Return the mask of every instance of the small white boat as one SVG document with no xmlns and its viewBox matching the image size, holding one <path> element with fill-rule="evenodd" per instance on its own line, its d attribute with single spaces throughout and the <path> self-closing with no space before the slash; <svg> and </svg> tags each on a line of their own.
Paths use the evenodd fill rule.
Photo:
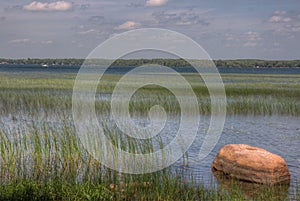
<svg viewBox="0 0 300 201">
<path fill-rule="evenodd" d="M 42 67 L 48 67 L 50 66 L 46 64 L 42 64 Z"/>
</svg>

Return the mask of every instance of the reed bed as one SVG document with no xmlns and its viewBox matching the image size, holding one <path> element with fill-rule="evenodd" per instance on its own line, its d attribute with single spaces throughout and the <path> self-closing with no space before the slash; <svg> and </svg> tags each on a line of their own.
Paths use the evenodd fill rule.
<svg viewBox="0 0 300 201">
<path fill-rule="evenodd" d="M 240 89 L 243 93 L 247 93 L 247 95 L 237 95 L 237 90 L 227 89 L 227 114 L 233 115 L 237 114 L 248 115 L 284 115 L 299 116 L 300 112 L 299 91 L 286 91 L 273 94 L 269 92 L 263 95 L 263 91 L 258 90 L 257 94 L 251 92 L 256 90 L 251 88 L 250 92 L 246 90 Z M 8 90 L 6 89 L 1 91 L 0 96 L 0 115 L 20 114 L 29 111 L 39 113 L 42 115 L 48 113 L 64 113 L 71 114 L 72 102 L 72 96 L 70 91 L 30 91 Z M 132 97 L 130 104 L 130 111 L 134 113 L 146 115 L 151 107 L 158 104 L 162 106 L 169 113 L 175 115 L 180 113 L 180 106 L 176 98 L 172 95 L 165 93 L 160 95 L 154 91 L 148 95 L 141 93 Z M 105 93 L 105 96 L 100 96 L 96 98 L 95 106 L 97 111 L 106 112 L 110 111 L 110 94 Z M 210 99 L 209 97 L 201 94 L 198 96 L 199 110 L 201 115 L 209 115 L 211 110 Z"/>
<path fill-rule="evenodd" d="M 300 96 L 300 76 L 294 75 L 226 75 L 222 75 L 225 85 L 226 94 L 228 102 L 227 107 L 228 114 L 237 114 L 272 115 L 274 114 L 300 116 L 299 100 Z M 25 111 L 47 110 L 57 112 L 62 111 L 66 111 L 70 112 L 72 105 L 72 92 L 75 75 L 53 75 L 47 78 L 43 74 L 34 76 L 29 73 L 22 78 L 19 74 L 0 75 L 0 113 L 3 114 Z M 180 108 L 176 98 L 172 93 L 164 88 L 154 85 L 141 88 L 137 91 L 131 99 L 130 106 L 132 112 L 146 114 L 150 107 L 157 104 L 162 105 L 168 112 L 179 113 Z M 120 75 L 105 75 L 103 80 L 99 86 L 96 96 L 96 106 L 97 110 L 109 110 L 110 100 L 111 95 L 117 82 L 120 78 Z M 210 100 L 208 91 L 205 85 L 196 75 L 186 73 L 185 77 L 191 84 L 198 99 L 200 113 L 205 115 L 210 113 Z M 158 79 L 164 79 L 164 76 L 158 76 Z"/>
<path fill-rule="evenodd" d="M 206 187 L 200 183 L 194 183 L 193 176 L 186 176 L 184 170 L 168 168 L 155 173 L 139 175 L 122 174 L 105 167 L 83 150 L 78 143 L 73 126 L 66 122 L 52 124 L 48 123 L 37 124 L 36 120 L 23 125 L 18 125 L 9 129 L 3 125 L 0 134 L 1 147 L 0 164 L 1 181 L 0 186 L 0 199 L 3 200 L 253 200 L 251 199 L 260 200 L 289 200 L 289 196 L 286 186 L 267 186 L 261 189 L 253 191 L 244 191 L 237 182 L 218 186 L 214 185 Z M 121 144 L 122 148 L 131 152 L 143 152 L 145 153 L 153 151 L 151 147 L 152 143 L 148 143 L 148 147 L 142 146 L 138 142 L 128 138 L 121 138 L 116 135 L 116 131 L 111 131 L 105 130 L 107 134 L 115 144 Z M 295 187 L 295 192 L 297 192 L 299 187 Z M 295 193 L 295 198 L 299 199 L 297 194 Z M 0 123 L 5 126 L 5 121 Z"/>
<path fill-rule="evenodd" d="M 0 200 L 254 200 L 278 200 L 279 195 L 281 200 L 300 200 L 298 184 L 293 189 L 293 197 L 286 191 L 286 187 L 279 188 L 267 187 L 259 190 L 259 193 L 249 195 L 239 188 L 238 184 L 223 185 L 206 187 L 202 184 L 195 183 L 192 177 L 188 178 L 183 170 L 171 167 L 155 173 L 139 175 L 122 174 L 105 167 L 87 153 L 78 140 L 72 120 L 72 88 L 74 83 L 75 75 L 53 74 L 49 77 L 43 74 L 36 75 L 32 74 L 0 74 Z M 226 91 L 228 101 L 227 108 L 227 114 L 282 115 L 300 116 L 300 97 L 299 76 L 248 76 L 224 75 Z M 158 104 L 165 108 L 166 112 L 172 116 L 180 115 L 180 108 L 177 100 L 170 91 L 154 85 L 141 88 L 135 93 L 131 100 L 129 108 L 132 115 L 146 115 L 151 107 Z M 113 123 L 107 120 L 104 124 L 106 136 L 116 145 L 129 152 L 142 153 L 150 153 L 158 146 L 162 146 L 162 142 L 159 137 L 154 140 L 146 141 L 135 140 L 121 134 Z M 108 117 L 110 109 L 110 97 L 116 83 L 119 79 L 120 75 L 106 75 L 103 85 L 97 89 L 95 109 Z M 195 75 L 186 74 L 185 78 L 190 82 L 198 99 L 200 114 L 210 115 L 210 100 L 207 88 Z M 245 78 L 250 83 L 245 84 Z"/>
<path fill-rule="evenodd" d="M 181 175 L 185 175 L 184 170 L 178 170 L 175 172 L 170 168 L 151 174 L 136 175 L 122 174 L 107 168 L 91 157 L 78 145 L 72 126 L 66 123 L 52 125 L 46 124 L 38 125 L 32 121 L 29 125 L 20 126 L 10 129 L 2 129 L 0 137 L 1 145 L 1 162 L 0 171 L 1 175 L 0 194 L 0 200 L 254 200 L 290 200 L 291 198 L 287 190 L 289 186 L 266 186 L 258 189 L 248 190 L 244 189 L 234 180 L 229 183 L 223 183 L 218 186 L 213 185 L 206 187 L 200 183 L 193 183 L 193 177 L 186 178 Z M 125 146 L 128 151 L 138 150 L 146 152 L 152 151 L 150 146 L 145 150 L 141 150 L 138 143 L 130 142 L 125 139 L 118 138 L 115 132 L 111 132 L 107 135 L 114 141 L 122 140 L 121 144 Z M 293 199 L 299 201 L 299 188 L 297 185 L 294 189 L 295 193 Z"/>
</svg>

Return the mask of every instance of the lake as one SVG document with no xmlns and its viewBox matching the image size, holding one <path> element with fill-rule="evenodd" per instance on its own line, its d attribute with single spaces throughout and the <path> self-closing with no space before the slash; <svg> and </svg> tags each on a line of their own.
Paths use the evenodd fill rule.
<svg viewBox="0 0 300 201">
<path fill-rule="evenodd" d="M 7 64 L 1 64 L 0 67 L 0 72 L 36 72 L 41 72 L 64 73 L 76 73 L 80 70 L 80 66 L 62 66 L 56 65 L 47 67 L 43 67 L 40 65 L 25 65 L 17 64 L 19 65 Z M 249 74 L 300 74 L 300 68 L 239 68 L 223 67 L 218 68 L 218 69 L 220 73 L 228 73 Z M 109 68 L 108 67 L 107 73 L 114 74 L 123 74 L 135 68 L 133 67 L 119 67 L 113 66 Z M 190 67 L 173 67 L 173 69 L 181 73 L 193 73 L 195 72 L 194 68 Z"/>
<path fill-rule="evenodd" d="M 300 179 L 300 154 L 299 150 L 300 144 L 300 119 L 299 115 L 250 115 L 234 114 L 232 115 L 227 115 L 225 125 L 221 137 L 211 153 L 203 160 L 198 160 L 198 154 L 209 124 L 209 115 L 202 115 L 200 125 L 196 139 L 188 151 L 188 162 L 183 165 L 181 160 L 174 164 L 174 168 L 185 169 L 187 175 L 191 173 L 197 182 L 202 182 L 207 186 L 212 183 L 218 184 L 211 171 L 211 165 L 220 148 L 225 144 L 236 143 L 243 143 L 263 148 L 281 156 L 285 159 L 289 168 L 291 175 L 291 187 Z M 295 87 L 292 89 L 298 92 L 299 82 L 300 68 L 218 68 L 224 81 L 225 85 L 237 89 L 253 84 L 254 87 L 267 87 L 277 90 L 276 86 L 293 93 L 289 86 Z M 33 111 L 27 111 L 20 114 L 18 110 L 15 114 L 3 115 L 0 119 L 0 130 L 6 130 L 11 131 L 18 130 L 22 131 L 31 127 L 34 121 L 34 126 L 39 126 L 43 127 L 45 124 L 54 125 L 56 129 L 60 130 L 59 126 L 65 116 L 60 116 L 60 114 L 42 113 L 30 113 Z M 38 65 L 0 65 L 0 72 L 4 74 L 16 74 L 21 77 L 24 74 L 32 74 L 39 77 L 39 73 L 43 74 L 43 79 L 49 75 L 64 74 L 75 74 L 79 71 L 79 66 L 58 66 L 42 67 Z M 165 144 L 168 144 L 173 138 L 179 126 L 178 115 L 168 119 L 164 128 L 160 134 Z M 130 67 L 110 67 L 107 72 L 109 74 L 124 74 L 134 68 Z M 58 89 L 56 90 L 49 88 L 47 93 L 50 91 L 59 96 L 70 96 L 72 92 L 72 88 L 67 88 L 63 90 Z M 184 67 L 177 67 L 173 70 L 183 73 L 192 73 L 196 71 L 192 68 Z M 110 98 L 110 94 L 102 94 L 95 98 L 99 101 L 108 101 Z M 137 124 L 147 124 L 147 119 L 144 117 L 134 119 Z M 43 90 L 43 87 L 33 99 L 38 105 L 43 103 L 38 101 Z M 269 102 L 274 100 L 279 94 L 271 90 Z M 234 102 L 238 96 L 234 94 L 228 98 L 229 102 Z M 37 93 L 36 87 L 31 90 L 25 91 L 19 90 L 23 93 Z M 34 88 L 36 79 L 29 78 L 30 82 Z M 262 95 L 260 94 L 254 94 L 252 102 Z M 11 85 L 8 78 L 6 86 L 9 92 Z M 71 113 L 68 113 L 66 116 L 71 123 Z M 15 96 L 18 97 L 19 93 L 10 92 Z M 254 75 L 251 78 L 250 74 L 254 74 L 260 75 L 258 78 Z M 25 102 L 30 109 L 30 101 Z M 290 99 L 290 96 L 284 97 L 284 99 Z M 282 99 L 277 99 L 279 104 Z M 55 80 L 51 85 L 57 82 Z M 297 96 L 294 99 L 298 101 Z M 48 93 L 46 97 L 52 93 Z M 14 79 L 19 79 L 19 76 Z M 57 105 L 52 107 L 59 107 Z M 41 100 L 46 101 L 46 99 Z"/>
</svg>

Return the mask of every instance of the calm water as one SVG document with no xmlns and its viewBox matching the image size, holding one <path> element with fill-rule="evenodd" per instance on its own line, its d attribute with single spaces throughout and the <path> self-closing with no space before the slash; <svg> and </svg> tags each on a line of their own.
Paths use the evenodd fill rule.
<svg viewBox="0 0 300 201">
<path fill-rule="evenodd" d="M 298 151 L 300 146 L 300 124 L 299 126 L 300 118 L 298 117 L 276 116 L 228 116 L 225 125 L 223 132 L 219 141 L 210 155 L 206 159 L 201 161 L 197 160 L 197 154 L 202 143 L 202 139 L 201 135 L 205 135 L 200 132 L 200 136 L 196 141 L 189 151 L 191 156 L 195 161 L 191 163 L 189 168 L 199 176 L 203 178 L 207 183 L 211 178 L 211 165 L 216 155 L 221 147 L 227 144 L 234 143 L 243 143 L 263 148 L 281 156 L 285 159 L 288 165 L 291 175 L 293 181 L 300 179 L 300 152 Z"/>
<path fill-rule="evenodd" d="M 281 156 L 285 159 L 291 173 L 292 183 L 297 180 L 300 180 L 300 153 L 299 149 L 300 145 L 300 117 L 282 116 L 272 115 L 274 116 L 246 116 L 238 115 L 236 116 L 227 116 L 224 128 L 221 137 L 211 153 L 203 160 L 198 160 L 198 155 L 210 120 L 208 116 L 201 117 L 201 124 L 196 139 L 188 151 L 189 160 L 187 165 L 183 167 L 181 161 L 177 162 L 177 167 L 185 168 L 193 174 L 198 181 L 204 181 L 204 183 L 209 184 L 213 178 L 211 167 L 212 163 L 220 148 L 225 145 L 233 143 L 236 144 L 242 143 L 263 148 Z M 180 122 L 175 119 L 173 120 L 169 120 L 161 134 L 166 144 L 175 137 Z M 139 119 L 138 122 L 146 122 L 146 119 Z"/>
<path fill-rule="evenodd" d="M 212 183 L 217 183 L 211 171 L 211 165 L 220 148 L 226 144 L 233 143 L 243 143 L 263 148 L 281 156 L 286 160 L 290 171 L 292 180 L 291 185 L 300 180 L 300 153 L 299 149 L 300 145 L 300 117 L 284 116 L 272 115 L 274 116 L 227 116 L 223 132 L 218 142 L 211 153 L 203 160 L 198 160 L 198 154 L 207 129 L 209 125 L 209 116 L 202 117 L 201 125 L 198 132 L 197 138 L 188 151 L 189 159 L 187 165 L 182 166 L 182 161 L 178 161 L 174 166 L 177 168 L 183 168 L 189 173 L 191 173 L 196 180 L 203 182 L 207 185 Z M 56 73 L 77 73 L 80 66 L 52 66 L 47 68 L 39 66 L 25 65 L 0 65 L 0 72 L 31 73 L 37 72 Z M 300 68 L 219 68 L 220 73 L 263 74 L 300 74 Z M 161 134 L 166 145 L 171 140 L 172 140 L 178 128 L 180 122 L 175 118 L 168 121 Z M 128 67 L 111 67 L 107 72 L 113 74 L 123 74 L 134 68 Z M 4 124 L 0 125 L 1 128 L 19 126 L 9 119 L 1 119 Z M 179 72 L 195 72 L 193 68 L 177 67 L 175 70 Z M 143 124 L 147 123 L 147 119 L 139 118 L 136 123 Z M 48 121 L 56 123 L 54 119 Z M 26 123 L 27 119 L 21 121 Z M 43 119 L 40 123 L 44 124 Z"/>
<path fill-rule="evenodd" d="M 0 66 L 0 72 L 41 72 L 64 73 L 76 73 L 80 70 L 80 66 L 55 66 L 43 67 L 39 65 L 11 65 L 3 64 L 1 65 Z M 257 74 L 300 74 L 300 68 L 232 68 L 222 67 L 217 69 L 220 71 L 218 72 L 222 73 L 226 73 Z M 108 68 L 107 73 L 116 74 L 123 74 L 133 69 L 135 67 L 112 67 Z M 195 69 L 191 67 L 174 67 L 173 69 L 181 73 L 191 73 L 195 72 Z"/>
<path fill-rule="evenodd" d="M 300 153 L 299 149 L 300 145 L 300 117 L 284 116 L 272 115 L 274 116 L 249 116 L 238 115 L 234 116 L 227 116 L 223 131 L 219 140 L 210 154 L 203 160 L 198 160 L 198 155 L 210 122 L 210 116 L 201 116 L 201 120 L 196 139 L 188 151 L 188 163 L 183 166 L 182 159 L 175 163 L 175 168 L 184 168 L 188 174 L 191 173 L 196 180 L 200 182 L 204 182 L 207 185 L 216 181 L 211 171 L 211 166 L 214 159 L 221 147 L 227 144 L 236 143 L 243 143 L 263 148 L 281 156 L 285 159 L 290 171 L 292 180 L 291 184 L 295 183 L 295 181 L 300 181 Z M 25 130 L 34 120 L 35 126 L 40 125 L 42 128 L 44 124 L 46 124 L 57 129 L 64 125 L 56 117 L 42 115 L 33 119 L 30 117 L 21 116 L 14 120 L 10 117 L 0 117 L 0 128 L 12 130 L 17 129 Z M 169 144 L 176 134 L 179 127 L 180 121 L 180 117 L 174 117 L 168 119 L 164 128 L 159 134 L 162 138 L 165 145 Z M 148 119 L 144 117 L 134 118 L 135 123 L 143 126 L 149 123 Z"/>
</svg>

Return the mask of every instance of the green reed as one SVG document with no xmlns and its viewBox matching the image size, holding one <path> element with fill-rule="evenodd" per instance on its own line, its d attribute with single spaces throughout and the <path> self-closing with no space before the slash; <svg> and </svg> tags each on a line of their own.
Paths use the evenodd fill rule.
<svg viewBox="0 0 300 201">
<path fill-rule="evenodd" d="M 209 200 L 216 201 L 222 200 L 228 201 L 235 200 L 239 201 L 256 200 L 261 201 L 268 200 L 272 201 L 283 200 L 299 200 L 299 196 L 291 197 L 285 194 L 284 187 L 267 187 L 259 190 L 260 194 L 246 195 L 237 185 L 231 187 L 230 190 L 225 190 L 217 187 L 213 188 L 205 188 L 203 185 L 193 186 L 183 183 L 175 177 L 170 177 L 154 176 L 149 180 L 143 180 L 140 178 L 131 181 L 115 183 L 92 183 L 88 182 L 78 183 L 69 183 L 56 179 L 46 182 L 39 182 L 28 180 L 23 180 L 13 181 L 4 186 L 5 185 L 0 186 L 0 199 L 3 200 L 118 200 L 159 200 L 157 201 L 170 200 L 174 201 L 181 200 L 188 200 L 192 201 L 196 200 L 203 201 Z M 150 178 L 144 177 L 146 179 Z"/>
<path fill-rule="evenodd" d="M 87 152 L 79 141 L 72 120 L 72 88 L 74 83 L 75 75 L 53 74 L 49 77 L 43 74 L 36 75 L 30 74 L 1 74 L 0 79 L 0 196 L 0 200 L 248 200 L 276 200 L 278 192 L 285 194 L 279 198 L 289 200 L 289 194 L 285 197 L 286 189 L 279 190 L 268 187 L 260 189 L 259 193 L 250 196 L 242 189 L 238 189 L 239 185 L 229 187 L 217 186 L 205 187 L 201 184 L 186 181 L 182 173 L 174 172 L 171 167 L 152 174 L 132 175 L 119 173 L 104 166 Z M 228 101 L 227 114 L 282 115 L 300 115 L 300 100 L 299 76 L 280 76 L 266 75 L 262 76 L 224 75 L 226 91 Z M 135 93 L 131 100 L 129 108 L 132 115 L 146 115 L 152 106 L 159 104 L 171 115 L 180 115 L 180 106 L 177 99 L 170 91 L 157 86 L 151 85 L 142 88 Z M 154 151 L 156 146 L 163 147 L 162 139 L 138 140 L 122 135 L 113 123 L 104 120 L 103 125 L 106 135 L 115 145 L 131 153 L 149 153 Z M 194 74 L 185 74 L 186 79 L 190 81 L 199 103 L 200 114 L 210 114 L 210 100 L 207 88 Z M 120 77 L 119 75 L 107 75 L 102 85 L 98 87 L 97 95 L 104 93 L 110 95 Z M 108 115 L 110 110 L 110 101 L 104 97 L 103 99 L 96 99 L 95 107 L 99 115 Z M 299 193 L 300 188 L 297 184 L 293 189 L 294 200 L 300 200 Z M 115 163 L 119 164 L 119 159 L 115 158 Z M 136 132 L 130 128 L 128 132 Z M 12 128 L 6 124 L 13 124 Z"/>
<path fill-rule="evenodd" d="M 270 115 L 274 114 L 291 115 L 297 116 L 300 115 L 299 103 L 300 93 L 300 76 L 292 75 L 229 75 L 222 75 L 225 85 L 226 95 L 228 100 L 227 109 L 228 114 L 241 114 Z M 50 78 L 42 74 L 37 76 L 37 78 L 30 74 L 22 76 L 18 74 L 1 75 L 0 86 L 1 90 L 0 95 L 0 113 L 3 114 L 26 111 L 37 111 L 46 110 L 58 112 L 65 111 L 71 111 L 72 103 L 72 92 L 75 76 L 74 74 L 66 75 L 51 75 Z M 130 106 L 131 112 L 146 114 L 152 106 L 158 104 L 164 107 L 167 112 L 178 114 L 180 111 L 180 107 L 176 98 L 169 90 L 155 85 L 140 88 L 131 99 Z M 96 96 L 100 95 L 105 96 L 106 94 L 108 98 L 96 98 L 95 108 L 100 111 L 109 111 L 110 107 L 109 95 L 113 92 L 115 85 L 120 78 L 120 75 L 106 75 L 99 86 Z M 198 99 L 199 107 L 200 114 L 210 114 L 210 100 L 208 91 L 204 83 L 195 74 L 186 74 L 185 77 L 191 84 Z M 162 75 L 156 79 L 166 79 Z"/>
</svg>

